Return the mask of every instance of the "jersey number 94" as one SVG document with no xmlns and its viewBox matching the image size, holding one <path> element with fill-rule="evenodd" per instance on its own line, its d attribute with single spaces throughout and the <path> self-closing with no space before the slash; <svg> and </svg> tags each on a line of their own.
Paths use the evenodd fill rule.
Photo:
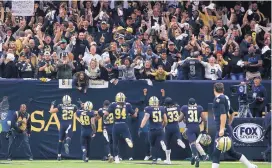
<svg viewBox="0 0 272 168">
<path fill-rule="evenodd" d="M 115 111 L 115 118 L 118 119 L 126 119 L 126 109 L 125 108 L 119 109 L 118 107 Z"/>
</svg>

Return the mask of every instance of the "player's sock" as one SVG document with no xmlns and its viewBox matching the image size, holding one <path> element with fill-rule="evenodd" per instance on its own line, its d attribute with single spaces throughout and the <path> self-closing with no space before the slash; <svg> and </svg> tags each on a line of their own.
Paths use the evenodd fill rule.
<svg viewBox="0 0 272 168">
<path fill-rule="evenodd" d="M 125 140 L 130 148 L 133 148 L 133 143 L 129 138 L 125 138 Z"/>
<path fill-rule="evenodd" d="M 247 158 L 243 155 L 242 155 L 239 161 L 241 162 L 248 167 L 252 166 L 251 165 L 251 164 Z"/>
<path fill-rule="evenodd" d="M 200 154 L 202 156 L 206 155 L 205 151 L 204 150 L 200 144 L 198 143 L 196 143 L 196 146 L 197 150 Z"/>
<path fill-rule="evenodd" d="M 58 142 L 58 151 L 57 151 L 59 155 L 61 155 L 62 143 L 63 142 Z"/>
<path fill-rule="evenodd" d="M 185 148 L 186 147 L 184 143 L 180 138 L 179 140 L 178 138 L 177 143 L 180 147 Z"/>
<path fill-rule="evenodd" d="M 196 145 L 194 144 L 189 145 L 191 146 L 191 149 L 193 156 L 198 156 L 197 149 L 196 150 Z"/>
<path fill-rule="evenodd" d="M 217 163 L 212 163 L 212 168 L 219 168 L 219 164 Z"/>
<path fill-rule="evenodd" d="M 164 142 L 165 141 L 160 141 L 161 146 L 164 152 L 165 151 L 166 151 L 167 148 Z"/>
<path fill-rule="evenodd" d="M 170 160 L 169 159 L 169 154 L 168 156 L 169 150 L 166 150 L 165 153 L 166 157 L 166 161 Z"/>
<path fill-rule="evenodd" d="M 167 153 L 166 158 L 166 159 L 169 163 L 171 161 L 170 156 L 171 158 L 171 150 L 166 150 L 166 155 Z"/>
<path fill-rule="evenodd" d="M 66 145 L 67 143 L 70 147 L 71 139 L 72 138 L 66 138 Z"/>
</svg>

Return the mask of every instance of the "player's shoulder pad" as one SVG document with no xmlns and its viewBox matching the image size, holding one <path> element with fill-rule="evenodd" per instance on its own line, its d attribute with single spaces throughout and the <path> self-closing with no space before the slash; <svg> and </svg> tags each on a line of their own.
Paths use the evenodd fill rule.
<svg viewBox="0 0 272 168">
<path fill-rule="evenodd" d="M 148 111 L 150 107 L 151 106 L 147 106 L 144 108 L 144 112 L 148 112 Z"/>
<path fill-rule="evenodd" d="M 124 104 L 127 106 L 131 106 L 131 104 L 127 102 Z"/>
<path fill-rule="evenodd" d="M 113 102 L 109 105 L 112 106 L 118 104 L 115 102 Z"/>
<path fill-rule="evenodd" d="M 165 106 L 159 106 L 159 109 L 162 110 L 166 110 L 167 107 Z"/>
<path fill-rule="evenodd" d="M 185 110 L 188 106 L 187 105 L 183 105 L 181 108 L 181 110 Z"/>
<path fill-rule="evenodd" d="M 204 109 L 201 105 L 197 105 L 197 108 L 201 110 L 205 110 Z"/>
</svg>

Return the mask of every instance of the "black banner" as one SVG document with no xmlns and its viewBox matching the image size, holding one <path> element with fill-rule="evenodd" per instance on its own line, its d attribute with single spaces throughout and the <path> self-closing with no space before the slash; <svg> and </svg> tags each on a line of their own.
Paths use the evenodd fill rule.
<svg viewBox="0 0 272 168">
<path fill-rule="evenodd" d="M 264 119 L 262 118 L 235 118 L 232 124 L 233 130 L 233 142 L 234 146 L 245 147 L 253 147 L 255 146 L 262 147 L 266 146 L 267 143 L 264 137 L 264 132 L 263 123 Z"/>
</svg>

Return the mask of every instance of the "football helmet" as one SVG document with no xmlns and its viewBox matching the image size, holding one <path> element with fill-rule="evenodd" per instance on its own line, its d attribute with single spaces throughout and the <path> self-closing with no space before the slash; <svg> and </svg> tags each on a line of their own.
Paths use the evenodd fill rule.
<svg viewBox="0 0 272 168">
<path fill-rule="evenodd" d="M 200 136 L 199 143 L 204 146 L 208 146 L 211 142 L 211 136 L 205 133 L 203 134 L 198 135 Z"/>
<path fill-rule="evenodd" d="M 149 102 L 149 106 L 159 106 L 159 100 L 156 96 L 152 96 L 151 98 L 150 96 Z"/>
<path fill-rule="evenodd" d="M 84 110 L 89 111 L 91 111 L 93 109 L 93 105 L 92 102 L 88 101 L 84 103 L 84 108 L 83 106 Z"/>
<path fill-rule="evenodd" d="M 115 101 L 118 103 L 124 103 L 126 98 L 124 94 L 125 93 L 120 92 L 118 93 L 117 94 L 115 98 Z"/>
<path fill-rule="evenodd" d="M 216 142 L 216 148 L 221 151 L 224 152 L 228 152 L 226 151 L 230 150 L 231 146 L 232 146 L 232 142 L 231 138 L 227 136 L 225 136 L 217 138 L 215 142 Z"/>
<path fill-rule="evenodd" d="M 63 95 L 62 101 L 64 105 L 68 105 L 71 104 L 71 100 L 72 101 L 70 96 L 69 95 L 65 95 L 64 97 Z"/>
</svg>

